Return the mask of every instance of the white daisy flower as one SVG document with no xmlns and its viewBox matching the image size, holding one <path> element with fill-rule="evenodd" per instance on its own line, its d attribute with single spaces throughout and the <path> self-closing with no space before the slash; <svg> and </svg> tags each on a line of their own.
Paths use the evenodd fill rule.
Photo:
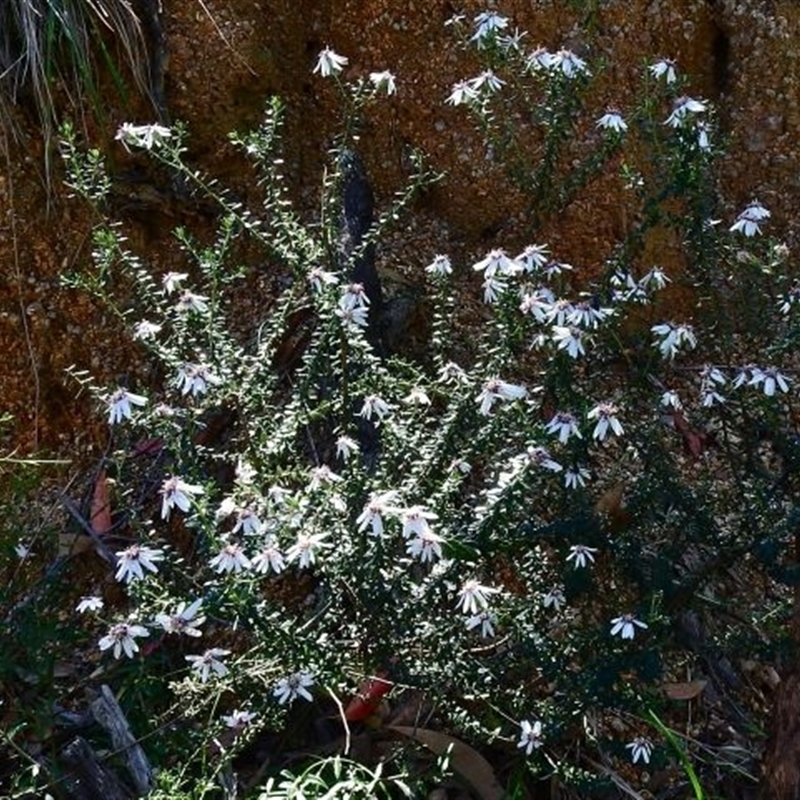
<svg viewBox="0 0 800 800">
<path fill-rule="evenodd" d="M 104 606 L 104 601 L 99 596 L 82 596 L 76 607 L 76 612 L 81 613 L 92 612 L 101 610 Z"/>
<path fill-rule="evenodd" d="M 185 513 L 188 512 L 192 502 L 192 495 L 199 495 L 204 493 L 202 486 L 188 484 L 178 477 L 173 476 L 165 480 L 162 485 L 160 492 L 162 495 L 162 502 L 161 513 L 162 519 L 168 519 L 170 515 L 171 510 L 176 507 Z"/>
<path fill-rule="evenodd" d="M 239 460 L 236 465 L 235 470 L 235 477 L 237 482 L 248 487 L 253 484 L 257 476 L 257 471 L 252 465 L 245 461 Z"/>
<path fill-rule="evenodd" d="M 779 297 L 778 300 L 778 308 L 781 314 L 787 315 L 800 304 L 800 284 L 795 284 L 786 294 Z"/>
<path fill-rule="evenodd" d="M 473 90 L 477 95 L 484 91 L 489 94 L 495 93 L 501 89 L 505 82 L 498 77 L 492 70 L 486 70 L 475 78 L 470 80 L 470 84 Z"/>
<path fill-rule="evenodd" d="M 666 287 L 667 283 L 672 281 L 661 268 L 656 266 L 650 269 L 642 278 L 640 282 L 641 286 L 649 290 L 660 290 Z"/>
<path fill-rule="evenodd" d="M 192 363 L 188 363 L 183 364 L 179 370 L 175 380 L 175 386 L 180 390 L 183 395 L 190 395 L 194 397 L 205 394 L 210 386 L 221 384 L 221 379 L 213 373 L 211 369 L 205 365 Z"/>
<path fill-rule="evenodd" d="M 445 540 L 436 534 L 432 530 L 428 529 L 421 534 L 410 539 L 407 545 L 406 552 L 413 557 L 418 558 L 423 563 L 432 562 L 436 559 L 441 559 L 443 555 L 441 545 Z"/>
<path fill-rule="evenodd" d="M 120 388 L 106 398 L 109 410 L 109 424 L 117 424 L 123 420 L 132 418 L 133 411 L 132 406 L 143 407 L 148 401 L 146 397 L 126 391 L 128 390 Z"/>
<path fill-rule="evenodd" d="M 280 574 L 285 568 L 285 561 L 283 556 L 278 547 L 277 542 L 274 537 L 268 536 L 265 541 L 260 550 L 253 558 L 251 563 L 254 569 L 261 574 L 267 574 L 270 570 L 276 574 Z"/>
<path fill-rule="evenodd" d="M 180 314 L 197 313 L 203 313 L 208 311 L 208 307 L 207 302 L 209 298 L 206 296 L 196 294 L 188 290 L 184 290 L 176 304 L 176 309 Z"/>
<path fill-rule="evenodd" d="M 505 17 L 493 11 L 484 11 L 476 16 L 474 21 L 476 26 L 475 32 L 470 40 L 476 42 L 479 48 L 483 48 L 487 40 L 493 39 L 497 34 L 508 26 L 508 19 Z"/>
<path fill-rule="evenodd" d="M 572 78 L 582 73 L 589 74 L 585 61 L 568 49 L 561 49 L 550 55 L 548 66 L 549 69 L 559 71 L 568 78 Z"/>
<path fill-rule="evenodd" d="M 185 656 L 185 660 L 189 662 L 193 670 L 198 673 L 200 680 L 205 684 L 211 676 L 222 677 L 228 674 L 229 670 L 221 659 L 230 654 L 229 650 L 218 648 L 212 648 L 207 650 L 201 655 L 191 655 Z"/>
<path fill-rule="evenodd" d="M 440 254 L 435 256 L 432 262 L 424 268 L 426 272 L 437 277 L 448 277 L 453 271 L 451 262 L 449 256 Z"/>
<path fill-rule="evenodd" d="M 488 305 L 495 304 L 508 287 L 504 281 L 495 277 L 487 277 L 482 284 L 484 291 L 483 300 Z"/>
<path fill-rule="evenodd" d="M 308 689 L 316 684 L 312 673 L 305 671 L 299 671 L 278 681 L 273 690 L 273 695 L 281 705 L 288 703 L 292 703 L 296 698 L 300 697 L 309 702 L 313 702 L 313 698 Z"/>
<path fill-rule="evenodd" d="M 653 749 L 653 745 L 651 741 L 645 737 L 639 736 L 625 746 L 631 751 L 631 755 L 632 763 L 635 764 L 641 759 L 645 764 L 649 764 L 651 755 Z"/>
<path fill-rule="evenodd" d="M 524 273 L 534 273 L 545 266 L 548 260 L 549 250 L 547 245 L 542 245 L 534 244 L 526 247 L 514 260 L 517 266 L 517 271 Z"/>
<path fill-rule="evenodd" d="M 346 462 L 348 461 L 351 456 L 359 452 L 359 445 L 354 439 L 349 436 L 344 435 L 337 437 L 336 444 L 336 456 Z"/>
<path fill-rule="evenodd" d="M 761 372 L 760 367 L 753 364 L 748 364 L 739 368 L 737 374 L 733 380 L 732 383 L 733 388 L 736 389 L 749 384 L 757 373 Z"/>
<path fill-rule="evenodd" d="M 382 420 L 389 414 L 391 409 L 388 403 L 377 395 L 367 395 L 364 400 L 361 410 L 358 415 L 367 420 L 371 420 L 374 414 L 377 418 L 378 423 Z"/>
<path fill-rule="evenodd" d="M 566 321 L 571 325 L 589 329 L 596 329 L 598 325 L 614 314 L 614 309 L 596 307 L 592 301 L 584 300 L 574 304 L 567 315 Z"/>
<path fill-rule="evenodd" d="M 395 75 L 390 71 L 387 70 L 379 72 L 370 72 L 369 79 L 377 91 L 384 91 L 389 96 L 396 93 L 396 80 Z"/>
<path fill-rule="evenodd" d="M 700 374 L 701 380 L 701 385 L 700 389 L 701 393 L 702 403 L 703 407 L 712 407 L 726 402 L 726 398 L 717 391 L 717 387 L 724 386 L 727 382 L 725 375 L 718 369 L 707 364 L 702 370 Z"/>
<path fill-rule="evenodd" d="M 188 274 L 171 271 L 162 276 L 162 283 L 165 294 L 170 294 L 180 288 L 182 283 L 188 278 Z"/>
<path fill-rule="evenodd" d="M 205 621 L 205 616 L 199 613 L 202 606 L 202 597 L 187 605 L 182 602 L 172 614 L 161 613 L 156 615 L 156 621 L 167 634 L 182 634 L 195 638 L 203 635 L 199 628 Z"/>
<path fill-rule="evenodd" d="M 359 531 L 364 531 L 369 527 L 373 536 L 381 536 L 384 532 L 384 515 L 396 514 L 401 511 L 394 505 L 397 501 L 398 497 L 396 492 L 390 491 L 372 495 L 356 521 Z"/>
<path fill-rule="evenodd" d="M 525 750 L 526 755 L 530 755 L 533 751 L 541 747 L 543 743 L 542 734 L 542 723 L 538 720 L 532 723 L 524 719 L 520 724 L 520 738 L 517 747 Z"/>
<path fill-rule="evenodd" d="M 121 582 L 129 583 L 135 579 L 144 579 L 146 570 L 152 573 L 157 573 L 158 569 L 155 562 L 164 560 L 163 551 L 135 544 L 126 549 L 116 553 L 118 560 L 115 579 Z"/>
<path fill-rule="evenodd" d="M 499 589 L 490 587 L 483 585 L 475 579 L 470 579 L 464 583 L 458 594 L 458 600 L 455 607 L 466 614 L 475 615 L 487 609 L 489 604 L 489 597 L 500 592 Z"/>
<path fill-rule="evenodd" d="M 325 78 L 342 71 L 343 67 L 348 64 L 348 58 L 338 54 L 328 47 L 325 47 L 318 55 L 318 59 L 312 73 L 313 74 L 319 73 L 321 77 Z"/>
<path fill-rule="evenodd" d="M 683 407 L 682 401 L 681 401 L 679 396 L 676 392 L 668 390 L 663 393 L 660 399 L 660 404 L 666 408 L 676 411 L 680 411 Z"/>
<path fill-rule="evenodd" d="M 425 533 L 431 531 L 427 520 L 434 520 L 438 519 L 438 515 L 432 512 L 426 511 L 422 506 L 416 505 L 401 510 L 397 510 L 402 523 L 402 535 L 405 540 L 413 536 L 420 536 Z"/>
<path fill-rule="evenodd" d="M 521 53 L 523 38 L 528 35 L 526 31 L 521 31 L 517 28 L 515 28 L 513 33 L 499 36 L 497 41 L 500 47 L 507 51 L 513 50 Z"/>
<path fill-rule="evenodd" d="M 316 555 L 322 549 L 331 548 L 331 545 L 323 541 L 330 535 L 328 533 L 316 534 L 301 533 L 298 534 L 296 543 L 289 548 L 286 558 L 289 563 L 297 560 L 299 569 L 303 569 L 313 565 L 316 561 Z"/>
<path fill-rule="evenodd" d="M 252 568 L 252 564 L 239 543 L 232 542 L 224 546 L 220 552 L 209 562 L 209 566 L 219 574 L 239 573 L 248 570 Z"/>
<path fill-rule="evenodd" d="M 559 611 L 562 606 L 566 604 L 566 599 L 562 589 L 558 587 L 553 587 L 547 592 L 542 601 L 544 608 L 548 609 L 552 607 L 555 611 Z"/>
<path fill-rule="evenodd" d="M 267 491 L 267 496 L 270 502 L 277 507 L 280 507 L 286 504 L 287 500 L 292 496 L 292 491 L 284 487 L 277 485 L 271 485 Z"/>
<path fill-rule="evenodd" d="M 653 76 L 657 79 L 663 77 L 667 84 L 673 84 L 676 80 L 676 63 L 674 60 L 665 58 L 648 67 L 648 69 Z"/>
<path fill-rule="evenodd" d="M 686 96 L 682 96 L 675 101 L 672 112 L 665 122 L 665 124 L 674 128 L 681 127 L 690 115 L 706 112 L 707 108 L 706 103 Z"/>
<path fill-rule="evenodd" d="M 368 318 L 368 309 L 362 306 L 344 307 L 339 306 L 335 311 L 335 315 L 339 317 L 346 328 L 352 331 L 368 327 L 369 323 Z"/>
<path fill-rule="evenodd" d="M 619 436 L 623 435 L 624 431 L 623 427 L 616 415 L 619 413 L 616 404 L 606 402 L 600 403 L 588 412 L 588 418 L 596 420 L 596 424 L 591 438 L 601 441 L 605 439 L 610 429 L 614 435 Z"/>
<path fill-rule="evenodd" d="M 137 340 L 147 340 L 152 338 L 162 330 L 162 326 L 143 319 L 134 326 L 133 334 L 133 338 Z"/>
<path fill-rule="evenodd" d="M 339 280 L 335 274 L 324 270 L 317 266 L 308 271 L 307 279 L 311 285 L 313 291 L 318 294 L 322 292 L 326 287 L 338 284 Z"/>
<path fill-rule="evenodd" d="M 561 298 L 553 301 L 547 312 L 547 321 L 561 327 L 565 326 L 574 309 L 573 304 L 567 299 Z"/>
<path fill-rule="evenodd" d="M 315 491 L 321 488 L 332 486 L 343 481 L 342 477 L 335 473 L 326 465 L 322 465 L 311 470 L 311 479 L 308 486 L 309 491 Z"/>
<path fill-rule="evenodd" d="M 546 264 L 543 272 L 544 276 L 549 279 L 562 273 L 574 271 L 574 267 L 568 263 L 551 260 Z"/>
<path fill-rule="evenodd" d="M 526 69 L 530 72 L 534 73 L 549 69 L 552 63 L 554 56 L 546 48 L 539 46 L 529 53 L 526 59 Z"/>
<path fill-rule="evenodd" d="M 234 710 L 231 715 L 224 715 L 222 718 L 228 728 L 239 729 L 246 727 L 257 715 L 256 713 L 242 710 Z"/>
<path fill-rule="evenodd" d="M 770 212 L 755 199 L 740 213 L 735 222 L 729 229 L 732 232 L 741 231 L 747 238 L 761 233 L 759 223 L 771 216 Z"/>
<path fill-rule="evenodd" d="M 639 620 L 632 614 L 626 613 L 612 620 L 611 623 L 610 635 L 614 636 L 619 635 L 623 639 L 634 639 L 636 628 L 647 629 L 648 625 Z"/>
<path fill-rule="evenodd" d="M 482 271 L 487 278 L 491 278 L 497 275 L 508 276 L 515 274 L 518 268 L 514 261 L 507 256 L 504 250 L 500 249 L 493 249 L 483 259 L 473 264 L 473 270 L 478 271 Z"/>
<path fill-rule="evenodd" d="M 489 638 L 494 637 L 495 633 L 494 626 L 497 621 L 495 615 L 488 611 L 481 611 L 465 619 L 465 627 L 471 631 L 480 628 L 480 634 L 482 638 Z"/>
<path fill-rule="evenodd" d="M 553 305 L 555 302 L 555 297 L 552 292 L 546 287 L 538 287 L 532 290 L 525 290 L 521 295 L 521 301 L 519 307 L 520 311 L 524 314 L 530 314 L 535 318 L 537 322 L 543 323 L 547 321 Z"/>
<path fill-rule="evenodd" d="M 711 150 L 709 135 L 710 128 L 707 122 L 700 122 L 697 126 L 697 144 L 699 149 L 707 152 Z"/>
<path fill-rule="evenodd" d="M 557 433 L 560 444 L 566 444 L 571 436 L 582 438 L 578 425 L 578 420 L 574 415 L 564 412 L 559 412 L 554 415 L 549 422 L 545 432 L 552 435 Z"/>
<path fill-rule="evenodd" d="M 232 534 L 241 534 L 245 536 L 257 533 L 262 525 L 261 521 L 256 512 L 248 508 L 238 509 L 236 521 L 232 530 Z"/>
<path fill-rule="evenodd" d="M 366 293 L 365 286 L 361 283 L 352 283 L 345 286 L 339 301 L 339 307 L 342 309 L 351 309 L 355 308 L 366 309 L 369 305 L 369 299 Z"/>
<path fill-rule="evenodd" d="M 575 569 L 584 568 L 590 563 L 595 561 L 594 553 L 598 552 L 598 549 L 579 544 L 571 546 L 569 555 L 567 557 L 567 561 L 574 560 L 574 565 Z"/>
<path fill-rule="evenodd" d="M 619 133 L 623 133 L 629 128 L 618 110 L 614 109 L 608 109 L 605 114 L 600 117 L 596 122 L 596 127 L 601 128 Z"/>
<path fill-rule="evenodd" d="M 121 125 L 115 136 L 115 140 L 121 141 L 127 151 L 130 146 L 149 150 L 161 144 L 172 136 L 172 131 L 168 128 L 158 124 L 141 125 L 137 126 L 126 122 Z"/>
<path fill-rule="evenodd" d="M 465 80 L 462 80 L 453 85 L 451 92 L 446 101 L 449 104 L 456 106 L 464 104 L 469 104 L 477 99 L 477 95 L 469 82 Z"/>
<path fill-rule="evenodd" d="M 670 322 L 652 326 L 651 331 L 662 339 L 652 345 L 659 349 L 663 357 L 673 359 L 682 348 L 693 349 L 697 346 L 697 338 L 691 325 L 680 325 Z"/>
<path fill-rule="evenodd" d="M 119 659 L 123 653 L 129 658 L 133 658 L 135 654 L 139 649 L 136 639 L 150 636 L 148 629 L 140 625 L 125 623 L 118 623 L 111 626 L 107 635 L 101 638 L 99 642 L 101 652 L 113 648 L 114 658 Z"/>
<path fill-rule="evenodd" d="M 559 472 L 563 469 L 561 465 L 552 458 L 549 452 L 546 448 L 539 446 L 529 446 L 526 451 L 524 457 L 530 464 L 555 472 Z"/>
<path fill-rule="evenodd" d="M 763 370 L 754 370 L 748 385 L 755 386 L 762 386 L 765 395 L 771 397 L 775 395 L 776 390 L 785 393 L 789 391 L 789 385 L 790 379 L 774 368 L 770 368 Z"/>
<path fill-rule="evenodd" d="M 431 405 L 431 401 L 428 395 L 421 387 L 416 386 L 411 389 L 408 395 L 403 398 L 404 403 L 425 406 Z"/>
<path fill-rule="evenodd" d="M 505 382 L 497 378 L 492 378 L 485 383 L 481 392 L 475 400 L 480 403 L 480 413 L 484 415 L 488 415 L 497 400 L 508 401 L 518 400 L 526 397 L 527 391 L 525 387 Z"/>
<path fill-rule="evenodd" d="M 574 490 L 580 487 L 585 487 L 586 483 L 590 476 L 590 474 L 588 470 L 582 467 L 571 466 L 565 472 L 565 487 L 568 489 Z"/>
<path fill-rule="evenodd" d="M 581 329 L 575 326 L 564 326 L 554 325 L 552 331 L 552 337 L 554 342 L 559 350 L 565 350 L 570 357 L 575 359 L 586 354 L 584 343 L 584 337 L 587 335 Z"/>
</svg>

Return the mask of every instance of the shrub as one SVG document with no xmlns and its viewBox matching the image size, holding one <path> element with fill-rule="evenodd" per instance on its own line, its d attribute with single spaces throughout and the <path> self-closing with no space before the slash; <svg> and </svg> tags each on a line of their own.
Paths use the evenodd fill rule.
<svg viewBox="0 0 800 800">
<path fill-rule="evenodd" d="M 182 758 L 180 775 L 219 775 L 249 738 L 286 729 L 293 744 L 310 738 L 308 703 L 355 725 L 368 711 L 344 710 L 360 688 L 377 701 L 376 685 L 416 694 L 421 717 L 511 765 L 510 787 L 554 774 L 585 788 L 611 779 L 596 765 L 611 758 L 666 764 L 674 738 L 663 742 L 664 685 L 673 686 L 686 669 L 714 678 L 721 646 L 752 653 L 760 624 L 772 610 L 746 597 L 736 615 L 719 608 L 726 583 L 737 570 L 781 598 L 774 581 L 793 582 L 796 569 L 786 552 L 797 526 L 793 471 L 799 448 L 792 426 L 797 290 L 787 275 L 787 248 L 758 236 L 771 213 L 754 199 L 733 223 L 725 222 L 714 184 L 714 116 L 710 103 L 690 98 L 669 60 L 646 68 L 638 102 L 623 112 L 601 108 L 587 125 L 585 89 L 597 67 L 569 51 L 528 50 L 500 14 L 485 11 L 468 31 L 458 18 L 452 26 L 483 62 L 484 72 L 455 86 L 448 102 L 471 111 L 500 168 L 537 203 L 528 245 L 513 257 L 499 247 L 465 265 L 437 253 L 420 254 L 429 298 L 430 343 L 425 358 L 414 360 L 381 347 L 381 301 L 352 279 L 354 268 L 434 177 L 423 165 L 362 239 L 342 248 L 342 184 L 357 119 L 380 94 L 394 90 L 394 77 L 384 71 L 348 84 L 342 77 L 343 58 L 326 48 L 314 71 L 335 83 L 347 108 L 315 217 L 295 210 L 286 191 L 280 150 L 283 105 L 272 99 L 259 130 L 232 138 L 254 160 L 264 201 L 260 210 L 249 210 L 185 161 L 185 130 L 123 125 L 117 137 L 127 147 L 145 150 L 173 176 L 219 203 L 217 239 L 204 246 L 183 229 L 175 232 L 187 256 L 187 271 L 157 276 L 127 248 L 119 225 L 106 219 L 95 230 L 94 268 L 71 279 L 107 302 L 166 376 L 162 386 L 99 386 L 79 375 L 108 416 L 114 434 L 115 507 L 124 524 L 115 575 L 127 590 L 127 605 L 86 627 L 107 659 L 120 661 L 119 683 L 138 686 L 151 717 L 180 720 L 196 755 Z M 589 180 L 617 168 L 636 220 L 590 285 L 536 237 L 538 227 L 568 206 Z M 286 286 L 249 337 L 234 334 L 231 288 L 244 276 L 234 257 L 239 239 L 256 243 Z M 70 185 L 102 210 L 106 187 L 100 155 L 83 153 L 68 128 L 62 137 Z M 459 294 L 478 276 L 489 318 L 473 322 L 470 352 L 453 348 L 452 321 Z M 687 267 L 680 275 L 643 261 L 647 237 L 666 228 L 683 244 Z M 691 318 L 665 318 L 671 283 L 694 298 Z M 296 359 L 282 361 L 293 326 Z M 227 742 L 207 758 L 214 736 Z M 415 784 L 408 762 L 401 780 Z"/>
</svg>

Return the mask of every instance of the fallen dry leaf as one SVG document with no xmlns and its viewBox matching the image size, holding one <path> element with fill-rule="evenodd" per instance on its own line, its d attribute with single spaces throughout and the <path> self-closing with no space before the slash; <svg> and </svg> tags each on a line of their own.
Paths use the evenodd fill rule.
<svg viewBox="0 0 800 800">
<path fill-rule="evenodd" d="M 694 680 L 696 681 L 662 684 L 662 688 L 668 698 L 673 700 L 686 701 L 691 700 L 699 696 L 703 691 L 707 684 L 707 680 Z"/>
<path fill-rule="evenodd" d="M 459 739 L 437 731 L 423 728 L 400 726 L 386 726 L 390 729 L 424 745 L 438 755 L 442 755 L 450 749 L 450 764 L 455 772 L 466 782 L 474 793 L 482 800 L 501 800 L 505 793 L 490 764 L 481 754 Z"/>
<path fill-rule="evenodd" d="M 708 434 L 691 428 L 686 419 L 680 411 L 673 411 L 672 416 L 675 427 L 683 438 L 685 447 L 693 457 L 697 458 L 707 449 L 708 443 Z"/>
<path fill-rule="evenodd" d="M 94 532 L 101 536 L 111 530 L 113 524 L 111 513 L 111 507 L 107 476 L 105 470 L 101 469 L 96 479 L 91 501 L 90 517 L 89 521 Z"/>
</svg>

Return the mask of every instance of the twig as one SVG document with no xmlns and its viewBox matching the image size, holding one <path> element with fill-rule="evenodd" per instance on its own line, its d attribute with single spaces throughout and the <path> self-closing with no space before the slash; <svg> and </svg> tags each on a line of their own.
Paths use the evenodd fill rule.
<svg viewBox="0 0 800 800">
<path fill-rule="evenodd" d="M 112 566 L 116 567 L 117 561 L 116 557 L 105 544 L 90 524 L 85 518 L 72 500 L 72 499 L 62 494 L 61 501 L 64 507 L 83 530 L 92 540 L 99 555 Z"/>
<path fill-rule="evenodd" d="M 350 750 L 351 740 L 351 734 L 348 722 L 341 702 L 332 689 L 328 688 L 328 692 L 333 699 L 338 708 L 339 712 L 345 732 L 345 745 L 343 754 L 347 756 Z"/>
<path fill-rule="evenodd" d="M 594 760 L 584 754 L 583 756 L 584 760 L 596 769 L 610 778 L 617 788 L 635 800 L 645 800 L 645 797 L 634 789 L 619 773 L 609 767 Z"/>
<path fill-rule="evenodd" d="M 196 0 L 210 20 L 216 31 L 226 46 L 240 63 L 255 77 L 257 73 L 251 66 L 241 53 L 233 46 L 219 26 L 216 20 L 207 7 L 203 0 Z"/>
</svg>

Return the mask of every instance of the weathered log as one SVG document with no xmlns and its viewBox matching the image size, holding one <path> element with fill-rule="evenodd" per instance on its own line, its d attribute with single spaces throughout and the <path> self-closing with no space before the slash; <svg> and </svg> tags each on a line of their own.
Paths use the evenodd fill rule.
<svg viewBox="0 0 800 800">
<path fill-rule="evenodd" d="M 133 792 L 123 784 L 113 771 L 99 758 L 85 739 L 77 737 L 62 750 L 61 755 L 62 764 L 70 771 L 64 781 L 70 796 L 74 800 L 125 800 L 132 800 L 134 796 Z"/>
<path fill-rule="evenodd" d="M 138 795 L 146 795 L 152 787 L 153 781 L 153 774 L 147 758 L 143 750 L 131 732 L 128 722 L 111 689 L 106 685 L 101 685 L 100 696 L 91 703 L 91 710 L 96 720 L 108 733 L 111 739 L 114 750 L 119 752 L 124 756 L 128 770 Z"/>
</svg>

